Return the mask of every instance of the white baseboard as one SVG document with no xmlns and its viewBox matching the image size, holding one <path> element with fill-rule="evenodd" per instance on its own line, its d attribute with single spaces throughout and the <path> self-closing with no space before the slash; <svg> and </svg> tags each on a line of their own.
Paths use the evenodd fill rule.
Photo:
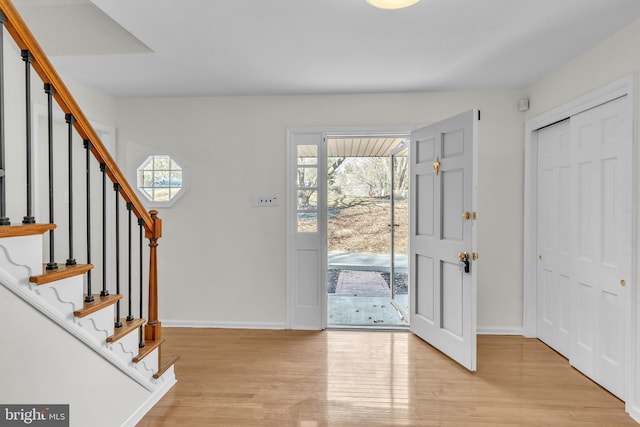
<svg viewBox="0 0 640 427">
<path fill-rule="evenodd" d="M 144 403 L 126 420 L 122 423 L 121 427 L 134 427 L 160 400 L 176 383 L 175 375 L 172 374 L 172 378 L 168 378 L 159 388 L 154 391 Z"/>
<path fill-rule="evenodd" d="M 477 328 L 477 334 L 482 335 L 519 335 L 519 336 L 523 335 L 523 328 Z"/>
<path fill-rule="evenodd" d="M 626 403 L 625 408 L 627 412 L 633 420 L 640 424 L 640 407 L 631 404 L 627 404 Z"/>
<path fill-rule="evenodd" d="M 222 321 L 207 321 L 185 320 L 162 320 L 162 326 L 167 327 L 199 328 L 214 328 L 237 329 L 285 329 L 285 323 L 273 322 L 244 322 Z"/>
</svg>

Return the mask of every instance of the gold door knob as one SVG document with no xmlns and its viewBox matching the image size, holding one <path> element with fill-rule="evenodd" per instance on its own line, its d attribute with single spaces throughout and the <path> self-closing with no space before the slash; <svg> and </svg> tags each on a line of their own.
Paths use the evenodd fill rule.
<svg viewBox="0 0 640 427">
<path fill-rule="evenodd" d="M 462 215 L 462 219 L 465 220 L 469 220 L 471 216 L 470 212 L 464 212 Z"/>
<path fill-rule="evenodd" d="M 457 254 L 460 261 L 464 261 L 468 260 L 469 256 L 470 255 L 466 252 L 461 252 Z"/>
</svg>

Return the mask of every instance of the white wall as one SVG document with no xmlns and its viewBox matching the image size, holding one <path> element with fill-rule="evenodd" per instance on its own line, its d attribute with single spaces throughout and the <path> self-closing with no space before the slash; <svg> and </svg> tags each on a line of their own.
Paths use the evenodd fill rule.
<svg viewBox="0 0 640 427">
<path fill-rule="evenodd" d="M 566 102 L 631 73 L 637 73 L 640 68 L 640 56 L 637 51 L 640 43 L 640 20 L 636 20 L 598 45 L 559 68 L 531 87 L 528 91 L 531 101 L 531 109 L 527 116 L 529 118 L 552 109 Z M 640 419 L 640 361 L 636 360 L 636 397 L 634 402 L 636 419 Z M 636 324 L 638 334 L 636 340 L 638 347 L 637 354 L 640 354 L 640 322 Z M 640 314 L 640 300 L 637 300 L 637 307 Z M 640 261 L 639 257 L 636 261 L 636 271 Z M 636 107 L 636 114 L 640 114 L 640 108 Z M 631 284 L 637 288 L 638 282 Z M 636 153 L 640 155 L 640 150 L 636 149 Z M 637 130 L 636 132 L 636 148 L 637 146 Z M 640 257 L 640 249 L 636 252 Z M 640 163 L 640 156 L 636 163 Z M 636 190 L 640 188 L 636 183 Z M 640 117 L 636 116 L 636 122 Z"/>
<path fill-rule="evenodd" d="M 479 130 L 479 298 L 478 323 L 480 328 L 520 330 L 522 323 L 523 116 L 516 107 L 520 92 L 449 92 L 375 95 L 120 99 L 117 106 L 120 159 L 133 183 L 137 166 L 149 153 L 168 151 L 187 169 L 190 184 L 187 192 L 173 207 L 159 210 L 164 222 L 164 236 L 159 243 L 159 270 L 160 318 L 223 325 L 282 327 L 285 321 L 285 132 L 288 127 L 393 125 L 430 123 L 473 108 L 479 108 L 482 113 Z M 276 194 L 282 202 L 278 208 L 260 209 L 250 207 L 249 198 L 252 193 Z"/>
</svg>

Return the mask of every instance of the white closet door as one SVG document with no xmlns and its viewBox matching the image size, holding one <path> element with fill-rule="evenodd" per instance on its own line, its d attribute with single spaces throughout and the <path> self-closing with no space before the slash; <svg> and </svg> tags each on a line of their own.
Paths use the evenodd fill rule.
<svg viewBox="0 0 640 427">
<path fill-rule="evenodd" d="M 571 117 L 571 133 L 572 155 L 575 166 L 572 175 L 571 194 L 573 243 L 571 252 L 575 283 L 573 295 L 572 326 L 570 360 L 573 365 L 620 398 L 624 399 L 625 385 L 625 343 L 630 320 L 625 318 L 627 312 L 625 304 L 631 296 L 626 283 L 631 276 L 632 188 L 631 170 L 632 150 L 626 96 Z"/>
<path fill-rule="evenodd" d="M 541 129 L 538 133 L 538 231 L 539 259 L 537 269 L 537 323 L 538 337 L 547 344 L 569 358 L 570 335 L 571 287 L 570 255 L 571 251 L 571 214 L 570 209 L 571 187 L 571 148 L 569 119 L 551 126 Z"/>
</svg>

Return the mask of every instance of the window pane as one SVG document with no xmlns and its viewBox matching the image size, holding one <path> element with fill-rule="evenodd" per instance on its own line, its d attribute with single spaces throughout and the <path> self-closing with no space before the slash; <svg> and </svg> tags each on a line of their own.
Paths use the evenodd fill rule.
<svg viewBox="0 0 640 427">
<path fill-rule="evenodd" d="M 313 188 L 317 187 L 317 168 L 309 167 L 299 167 L 298 170 L 298 179 L 297 186 L 303 188 Z"/>
<path fill-rule="evenodd" d="M 313 210 L 317 209 L 317 190 L 314 189 L 310 190 L 299 190 L 297 193 L 297 210 Z"/>
<path fill-rule="evenodd" d="M 317 233 L 318 229 L 317 228 L 317 213 L 313 212 L 299 212 L 297 215 L 297 231 L 300 233 Z"/>
<path fill-rule="evenodd" d="M 138 175 L 138 188 L 147 199 L 156 202 L 169 202 L 178 194 L 183 186 L 183 170 L 181 166 L 168 155 L 150 155 L 145 161 L 141 163 L 137 171 Z"/>
<path fill-rule="evenodd" d="M 298 165 L 313 165 L 317 164 L 317 156 L 318 156 L 317 152 L 318 150 L 317 145 L 299 145 L 297 148 Z"/>
</svg>

